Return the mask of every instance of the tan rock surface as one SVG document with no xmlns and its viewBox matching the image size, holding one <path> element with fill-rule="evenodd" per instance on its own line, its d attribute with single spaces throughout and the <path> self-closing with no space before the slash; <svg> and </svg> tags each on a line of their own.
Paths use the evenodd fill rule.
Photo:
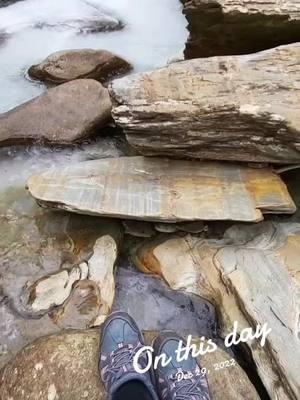
<svg viewBox="0 0 300 400">
<path fill-rule="evenodd" d="M 44 314 L 54 307 L 62 305 L 69 296 L 75 282 L 87 278 L 86 272 L 79 267 L 75 267 L 70 271 L 65 269 L 51 275 L 41 278 L 28 288 L 26 290 L 27 294 L 26 298 L 27 302 L 25 306 L 32 315 L 40 315 Z"/>
<path fill-rule="evenodd" d="M 49 394 L 55 393 L 52 399 L 75 400 L 87 399 L 92 400 L 104 400 L 106 396 L 98 374 L 98 350 L 99 334 L 98 330 L 79 331 L 70 331 L 40 339 L 20 352 L 0 373 L 0 392 L 4 399 L 25 400 L 32 400 L 49 399 Z M 222 370 L 214 370 L 214 364 L 233 358 L 219 348 L 215 353 L 206 354 L 201 360 L 201 366 L 211 370 L 208 379 L 212 400 L 259 400 L 258 395 L 244 372 L 238 364 Z M 149 344 L 155 333 L 146 333 L 146 339 Z M 195 339 L 195 343 L 199 345 L 199 340 Z"/>
<path fill-rule="evenodd" d="M 39 80 L 57 84 L 67 82 L 72 80 L 85 78 L 94 79 L 103 83 L 115 76 L 123 74 L 129 71 L 131 67 L 127 61 L 108 51 L 102 50 L 80 49 L 78 50 L 66 50 L 57 52 L 50 55 L 43 61 L 39 64 L 31 67 L 28 72 L 31 77 Z"/>
<path fill-rule="evenodd" d="M 282 163 L 300 163 L 300 97 L 298 88 L 300 80 L 300 43 L 298 43 L 251 55 L 200 59 L 176 63 L 155 71 L 133 75 L 113 81 L 110 91 L 117 103 L 113 109 L 113 116 L 117 124 L 123 128 L 130 144 L 143 155 L 164 155 L 181 158 Z"/>
<path fill-rule="evenodd" d="M 61 144 L 73 143 L 96 133 L 98 129 L 106 125 L 109 121 L 111 117 L 111 101 L 107 90 L 99 82 L 89 79 L 80 79 L 48 90 L 47 92 L 36 98 L 27 102 L 8 112 L 0 115 L 0 145 L 45 141 L 46 142 Z"/>
<path fill-rule="evenodd" d="M 249 327 L 254 329 L 266 323 L 272 330 L 267 339 L 266 345 L 262 347 L 256 340 L 248 343 L 260 376 L 268 391 L 271 399 L 298 399 L 300 395 L 299 381 L 300 351 L 299 343 L 300 335 L 300 285 L 299 278 L 300 224 L 278 224 L 269 222 L 247 226 L 234 226 L 226 232 L 223 240 L 206 240 L 195 236 L 177 237 L 163 241 L 150 242 L 139 249 L 135 257 L 136 265 L 145 272 L 158 274 L 175 290 L 182 290 L 199 295 L 211 301 L 219 312 L 220 331 L 223 337 L 231 332 L 235 321 L 239 323 L 238 332 Z"/>
<path fill-rule="evenodd" d="M 107 159 L 85 162 L 58 170 L 52 170 L 30 177 L 27 184 L 30 193 L 42 205 L 84 214 L 170 222 L 200 220 L 225 220 L 258 221 L 263 219 L 263 213 L 294 213 L 295 207 L 281 179 L 269 169 L 252 169 L 244 166 L 207 162 L 196 162 L 137 157 L 123 157 L 118 159 Z"/>
<path fill-rule="evenodd" d="M 257 1 L 237 0 L 181 0 L 184 6 L 183 12 L 188 20 L 188 27 L 190 34 L 185 51 L 185 57 L 190 58 L 205 57 L 219 55 L 244 54 L 255 52 L 281 45 L 300 41 L 300 3 L 296 0 L 271 0 L 267 1 L 263 0 Z"/>
<path fill-rule="evenodd" d="M 99 318 L 99 311 L 103 305 L 107 306 L 101 295 L 101 289 L 94 281 L 88 280 L 81 280 L 76 283 L 70 296 L 63 306 L 52 311 L 49 315 L 53 322 L 61 328 L 64 329 L 86 329 L 93 325 L 95 321 Z M 113 287 L 112 296 L 115 291 Z"/>
</svg>

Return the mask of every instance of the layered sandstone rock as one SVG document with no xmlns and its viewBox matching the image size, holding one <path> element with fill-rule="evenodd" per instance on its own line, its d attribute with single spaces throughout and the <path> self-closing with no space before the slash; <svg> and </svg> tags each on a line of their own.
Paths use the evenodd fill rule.
<svg viewBox="0 0 300 400">
<path fill-rule="evenodd" d="M 98 370 L 99 346 L 99 331 L 95 330 L 87 331 L 70 331 L 40 339 L 20 352 L 17 356 L 0 371 L 0 386 L 3 399 L 25 400 L 42 398 L 49 399 L 79 400 L 83 399 L 96 400 L 106 400 L 106 394 L 100 379 Z M 237 363 L 229 368 L 221 370 L 214 370 L 214 364 L 223 362 L 233 358 L 219 347 L 215 353 L 208 353 L 199 360 L 201 366 L 211 370 L 207 376 L 212 400 L 258 400 L 259 396 L 245 373 Z M 145 333 L 146 341 L 150 345 L 155 333 Z M 199 345 L 200 340 L 195 337 L 195 344 Z"/>
<path fill-rule="evenodd" d="M 103 83 L 115 76 L 126 73 L 131 69 L 131 65 L 127 61 L 108 51 L 103 50 L 82 49 L 78 50 L 70 50 L 60 51 L 52 54 L 39 64 L 29 68 L 28 72 L 30 77 L 43 81 L 57 84 L 67 82 L 76 79 L 88 78 L 97 80 Z"/>
<path fill-rule="evenodd" d="M 246 54 L 274 47 L 280 45 L 300 41 L 300 3 L 296 0 L 286 0 L 254 1 L 240 0 L 236 1 L 230 0 L 181 0 L 184 6 L 183 11 L 188 21 L 188 27 L 190 34 L 185 51 L 185 57 L 189 58 L 206 57 L 218 55 Z"/>
<path fill-rule="evenodd" d="M 111 93 L 117 103 L 113 109 L 113 116 L 117 124 L 123 128 L 131 145 L 143 155 L 167 155 L 171 157 L 281 163 L 297 163 L 300 159 L 300 99 L 298 87 L 300 80 L 300 43 L 250 55 L 227 57 L 218 57 L 193 60 L 172 64 L 165 68 L 142 74 L 133 75 L 112 81 Z"/>
<path fill-rule="evenodd" d="M 45 93 L 40 96 L 29 101 L 6 113 L 0 115 L 0 146 L 11 144 L 34 142 L 47 142 L 59 144 L 66 144 L 75 142 L 94 134 L 101 128 L 108 123 L 111 117 L 111 101 L 107 90 L 97 81 L 90 79 L 78 79 L 78 80 L 66 83 L 55 88 L 50 89 Z"/>
<path fill-rule="evenodd" d="M 27 183 L 29 191 L 40 205 L 66 210 L 78 213 L 102 216 L 119 217 L 130 219 L 172 222 L 182 221 L 211 220 L 259 221 L 263 219 L 263 213 L 294 213 L 295 206 L 280 178 L 269 169 L 256 169 L 230 164 L 184 161 L 155 158 L 133 157 L 124 157 L 116 159 L 105 159 L 85 162 L 60 169 L 47 171 L 41 174 L 30 177 Z"/>
<path fill-rule="evenodd" d="M 135 263 L 143 272 L 159 274 L 174 290 L 181 290 L 199 295 L 211 301 L 219 312 L 220 332 L 223 337 L 233 331 L 234 322 L 238 321 L 238 334 L 242 329 L 251 327 L 255 331 L 258 325 L 262 326 L 266 323 L 271 330 L 265 345 L 261 346 L 256 339 L 248 343 L 259 374 L 269 393 L 271 399 L 294 400 L 299 399 L 299 370 L 300 350 L 299 346 L 300 332 L 300 283 L 299 279 L 300 225 L 295 223 L 268 223 L 245 226 L 234 226 L 225 233 L 223 240 L 206 240 L 195 236 L 175 237 L 165 240 L 160 239 L 146 244 L 139 248 L 135 256 Z"/>
</svg>

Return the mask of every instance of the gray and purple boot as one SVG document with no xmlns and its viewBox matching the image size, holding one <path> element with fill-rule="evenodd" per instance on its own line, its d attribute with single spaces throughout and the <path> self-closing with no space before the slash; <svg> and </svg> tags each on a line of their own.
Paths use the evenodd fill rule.
<svg viewBox="0 0 300 400">
<path fill-rule="evenodd" d="M 201 370 L 196 360 L 190 354 L 186 360 L 178 362 L 176 351 L 182 338 L 172 332 L 164 332 L 153 341 L 154 356 L 158 356 L 162 354 L 166 355 L 167 359 L 172 358 L 172 360 L 168 365 L 164 367 L 159 363 L 158 368 L 154 371 L 156 379 L 156 387 L 161 400 L 210 400 L 210 397 L 208 385 L 206 377 L 201 374 Z"/>
<path fill-rule="evenodd" d="M 121 312 L 116 312 L 111 314 L 102 326 L 102 333 L 100 343 L 100 350 L 99 371 L 108 396 L 108 400 L 111 400 L 120 388 L 126 384 L 132 382 L 138 382 L 144 386 L 148 393 L 149 397 L 154 400 L 158 399 L 151 377 L 151 371 L 141 374 L 135 371 L 133 364 L 134 356 L 138 350 L 145 346 L 143 336 L 135 322 L 128 314 Z M 143 369 L 147 366 L 148 362 L 147 354 L 145 352 L 139 358 L 139 366 Z"/>
</svg>

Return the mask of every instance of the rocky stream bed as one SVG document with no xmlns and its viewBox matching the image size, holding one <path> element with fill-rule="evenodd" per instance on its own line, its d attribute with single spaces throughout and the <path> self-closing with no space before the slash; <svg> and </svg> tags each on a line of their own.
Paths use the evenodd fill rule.
<svg viewBox="0 0 300 400">
<path fill-rule="evenodd" d="M 210 370 L 216 363 L 236 359 L 234 367 L 211 373 L 208 378 L 211 400 L 298 400 L 300 395 L 300 150 L 300 5 L 297 0 L 268 2 L 191 0 L 34 0 L 0 1 L 0 276 L 0 400 L 102 400 L 106 396 L 97 369 L 98 345 L 101 325 L 112 311 L 123 310 L 134 316 L 149 343 L 157 331 L 172 330 L 183 336 L 192 335 L 196 344 L 203 338 L 217 342 L 217 351 L 199 358 L 200 365 Z M 267 324 L 272 330 L 263 347 L 256 339 L 227 349 L 223 341 L 237 321 L 239 334 L 246 328 Z"/>
</svg>

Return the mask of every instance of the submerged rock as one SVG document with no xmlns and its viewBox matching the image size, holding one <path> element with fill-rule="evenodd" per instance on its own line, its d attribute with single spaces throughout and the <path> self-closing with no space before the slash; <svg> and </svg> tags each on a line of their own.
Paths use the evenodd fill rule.
<svg viewBox="0 0 300 400">
<path fill-rule="evenodd" d="M 126 61 L 118 56 L 108 51 L 104 50 L 81 49 L 79 50 L 67 50 L 54 53 L 49 56 L 42 62 L 29 68 L 28 73 L 30 77 L 43 81 L 57 84 L 67 82 L 76 79 L 86 78 L 98 80 L 103 83 L 115 76 L 126 73 L 131 69 L 131 65 Z"/>
<path fill-rule="evenodd" d="M 40 205 L 85 214 L 143 220 L 170 222 L 204 220 L 224 220 L 259 221 L 263 219 L 263 213 L 294 213 L 295 207 L 284 184 L 278 176 L 269 169 L 253 169 L 243 166 L 210 162 L 199 162 L 137 157 L 123 157 L 116 159 L 107 159 L 85 162 L 67 167 L 49 171 L 30 177 L 27 183 L 28 190 Z"/>
<path fill-rule="evenodd" d="M 238 322 L 238 334 L 244 329 L 250 327 L 255 330 L 265 324 L 271 329 L 264 347 L 256 341 L 248 342 L 258 372 L 271 398 L 295 400 L 299 398 L 299 367 L 300 351 L 299 347 L 300 329 L 300 302 L 299 262 L 300 240 L 300 224 L 290 223 L 281 224 L 268 222 L 262 224 L 234 226 L 227 230 L 222 240 L 207 240 L 191 235 L 152 242 L 142 245 L 135 255 L 135 263 L 143 272 L 159 274 L 172 289 L 184 291 L 202 296 L 214 304 L 219 315 L 220 333 L 224 336 L 232 332 L 234 323 Z"/>
<path fill-rule="evenodd" d="M 114 268 L 118 253 L 118 246 L 114 238 L 109 235 L 104 235 L 96 240 L 93 250 L 93 254 L 87 262 L 83 262 L 78 266 L 73 267 L 70 272 L 66 269 L 60 271 L 52 275 L 41 278 L 25 290 L 22 298 L 22 302 L 24 307 L 23 316 L 38 317 L 50 312 L 50 315 L 53 321 L 62 327 L 77 328 L 87 327 L 91 325 L 98 325 L 104 321 L 111 310 L 113 303 L 115 291 Z"/>
<path fill-rule="evenodd" d="M 38 97 L 6 113 L 0 115 L 0 146 L 4 145 L 31 142 L 38 142 L 42 141 L 59 144 L 64 144 L 76 142 L 93 134 L 100 128 L 106 125 L 111 117 L 111 101 L 107 90 L 99 82 L 89 79 L 78 79 L 78 80 L 66 83 L 55 88 L 50 89 L 45 93 Z"/>
<path fill-rule="evenodd" d="M 47 313 L 43 312 L 33 311 L 31 306 L 27 305 L 24 287 L 33 287 L 36 282 L 46 281 L 47 277 L 58 274 L 63 269 L 72 270 L 72 266 L 80 266 L 85 272 L 85 277 L 87 270 L 87 261 L 91 258 L 96 240 L 102 236 L 109 235 L 116 239 L 119 247 L 122 243 L 122 226 L 117 220 L 84 216 L 68 213 L 57 213 L 38 208 L 22 188 L 23 179 L 15 184 L 21 185 L 20 190 L 14 190 L 10 196 L 3 190 L 0 203 L 1 214 L 0 249 L 1 276 L 0 285 L 0 369 L 21 349 L 26 345 L 41 337 L 58 331 L 71 322 L 69 316 L 73 314 L 72 327 L 80 328 L 94 322 L 95 316 L 93 309 L 93 291 L 89 292 L 84 290 L 80 291 L 81 299 L 76 295 L 76 304 L 80 304 L 76 313 L 76 309 L 71 307 L 69 301 L 73 300 L 72 292 L 62 306 L 54 307 L 56 311 L 63 309 L 65 317 L 60 313 L 61 318 L 56 322 L 52 315 L 52 306 Z M 32 167 L 17 153 L 10 150 L 14 159 L 19 161 L 28 172 Z M 6 170 L 5 155 L 1 154 L 4 175 Z M 15 169 L 15 173 L 20 178 L 20 169 Z M 52 161 L 59 165 L 59 160 L 55 157 Z M 91 304 L 91 312 L 87 314 L 88 305 Z M 39 164 L 36 158 L 33 159 L 34 164 Z M 70 305 L 64 310 L 65 303 Z M 67 157 L 66 165 L 71 160 Z M 97 317 L 100 311 L 97 307 Z M 61 157 L 66 156 L 63 151 Z M 60 289 L 57 285 L 55 290 Z M 45 168 L 47 162 L 42 166 Z M 75 281 L 73 288 L 77 285 Z"/>
<path fill-rule="evenodd" d="M 91 400 L 103 400 L 107 397 L 98 373 L 99 343 L 99 330 L 94 330 L 80 332 L 70 331 L 40 339 L 20 352 L 0 373 L 0 380 L 1 392 L 4 399 L 24 400 L 36 398 L 43 399 L 50 399 L 79 400 L 87 398 Z M 212 400 L 259 400 L 258 395 L 242 368 L 236 363 L 229 368 L 225 368 L 221 371 L 214 369 L 214 364 L 223 362 L 233 358 L 218 347 L 214 353 L 208 353 L 199 359 L 201 366 L 211 370 L 207 376 Z M 145 332 L 145 342 L 149 345 L 156 333 Z M 199 346 L 200 338 L 195 338 L 194 343 Z"/>
<path fill-rule="evenodd" d="M 206 57 L 218 55 L 246 54 L 275 47 L 281 45 L 300 41 L 300 6 L 298 0 L 285 0 L 280 2 L 277 0 L 254 2 L 243 0 L 234 1 L 230 0 L 181 0 L 184 6 L 183 11 L 188 21 L 188 27 L 190 34 L 185 51 L 185 57 L 189 58 Z"/>
<path fill-rule="evenodd" d="M 298 65 L 300 57 L 300 42 L 292 45 L 279 47 L 272 50 L 245 56 L 221 57 L 194 60 L 173 64 L 161 69 L 146 73 L 133 75 L 112 81 L 111 92 L 117 104 L 113 108 L 113 116 L 117 124 L 123 128 L 130 144 L 143 155 L 166 155 L 172 157 L 257 162 L 288 163 L 300 163 L 300 101 L 297 86 L 300 76 Z"/>
<path fill-rule="evenodd" d="M 64 305 L 50 313 L 50 317 L 56 325 L 64 329 L 85 329 L 93 325 L 95 320 L 99 317 L 99 310 L 103 302 L 101 296 L 101 290 L 95 282 L 88 280 L 81 280 L 76 283 L 71 295 Z"/>
<path fill-rule="evenodd" d="M 216 311 L 213 305 L 207 300 L 201 297 L 191 294 L 172 290 L 164 281 L 160 280 L 154 275 L 148 275 L 136 270 L 136 268 L 128 268 L 126 264 L 126 268 L 122 267 L 117 269 L 116 278 L 116 292 L 112 311 L 121 311 L 129 313 L 137 323 L 140 328 L 144 330 L 155 330 L 160 331 L 171 330 L 184 337 L 189 335 L 198 336 L 203 336 L 217 340 L 217 322 Z M 129 250 L 134 253 L 134 246 Z"/>
<path fill-rule="evenodd" d="M 49 311 L 54 307 L 62 305 L 69 296 L 73 288 L 73 284 L 77 281 L 82 279 L 86 279 L 88 274 L 87 266 L 83 263 L 81 266 L 73 268 L 70 272 L 66 269 L 40 279 L 28 288 L 26 290 L 26 296 L 27 303 L 25 306 L 28 311 L 32 314 L 41 315 Z"/>
<path fill-rule="evenodd" d="M 118 19 L 102 14 L 97 16 L 86 18 L 69 19 L 65 19 L 60 21 L 49 23 L 51 22 L 42 22 L 35 24 L 35 28 L 42 29 L 50 29 L 52 28 L 56 30 L 75 30 L 79 34 L 88 34 L 104 32 L 108 32 L 117 31 L 123 29 L 124 25 Z"/>
</svg>

